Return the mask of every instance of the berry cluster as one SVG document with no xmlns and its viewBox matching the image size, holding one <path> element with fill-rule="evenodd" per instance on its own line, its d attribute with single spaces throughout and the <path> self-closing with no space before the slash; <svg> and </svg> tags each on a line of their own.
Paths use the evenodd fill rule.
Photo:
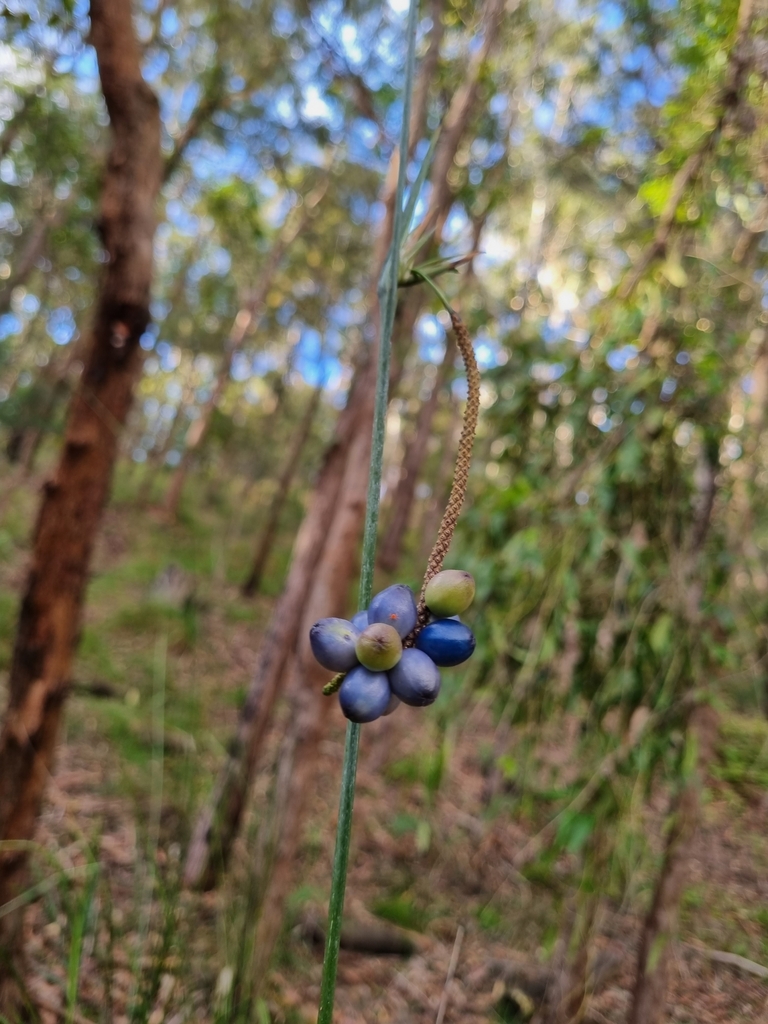
<svg viewBox="0 0 768 1024">
<path fill-rule="evenodd" d="M 314 656 L 323 667 L 338 673 L 346 673 L 339 690 L 340 705 L 345 716 L 353 722 L 366 723 L 391 713 L 401 702 L 418 708 L 433 703 L 439 693 L 441 682 L 439 668 L 459 665 L 470 657 L 475 647 L 475 638 L 471 630 L 459 620 L 459 615 L 467 609 L 474 598 L 475 584 L 471 574 L 458 570 L 447 570 L 437 574 L 427 585 L 424 598 L 431 620 L 417 631 L 418 614 L 414 595 L 408 586 L 401 584 L 390 586 L 373 598 L 367 610 L 357 613 L 351 621 L 338 618 L 324 618 L 310 629 L 310 643 Z M 404 640 L 415 645 L 404 647 Z"/>
</svg>

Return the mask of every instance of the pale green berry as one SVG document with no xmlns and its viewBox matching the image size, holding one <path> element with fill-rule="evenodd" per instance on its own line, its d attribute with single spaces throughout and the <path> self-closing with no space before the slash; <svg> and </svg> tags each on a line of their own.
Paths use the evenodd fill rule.
<svg viewBox="0 0 768 1024">
<path fill-rule="evenodd" d="M 462 570 L 444 570 L 431 579 L 425 590 L 425 601 L 428 608 L 434 615 L 443 618 L 459 615 L 469 607 L 475 597 L 475 583 L 471 574 Z"/>
<path fill-rule="evenodd" d="M 384 623 L 374 623 L 365 629 L 360 635 L 356 643 L 356 650 L 357 658 L 364 667 L 375 672 L 385 672 L 394 667 L 400 659 L 403 651 L 401 639 L 394 627 Z"/>
</svg>

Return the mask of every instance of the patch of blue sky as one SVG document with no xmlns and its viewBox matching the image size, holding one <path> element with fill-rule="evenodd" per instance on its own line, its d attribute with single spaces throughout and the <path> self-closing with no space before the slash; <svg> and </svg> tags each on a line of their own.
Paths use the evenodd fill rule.
<svg viewBox="0 0 768 1024">
<path fill-rule="evenodd" d="M 181 349 L 176 346 L 172 345 L 167 341 L 163 340 L 158 343 L 156 347 L 156 353 L 163 371 L 170 372 L 176 369 L 180 363 L 181 359 Z"/>
<path fill-rule="evenodd" d="M 451 390 L 454 396 L 460 401 L 466 400 L 468 393 L 468 388 L 466 380 L 463 376 L 455 379 L 451 386 Z"/>
<path fill-rule="evenodd" d="M 21 329 L 22 323 L 20 319 L 16 314 L 9 313 L 0 316 L 0 339 L 4 339 L 10 336 L 17 334 Z"/>
<path fill-rule="evenodd" d="M 376 123 L 368 118 L 356 117 L 350 126 L 349 148 L 352 155 L 359 153 L 367 163 L 368 152 L 374 149 L 380 139 L 381 133 Z M 362 145 L 364 152 L 359 152 Z"/>
<path fill-rule="evenodd" d="M 652 76 L 647 83 L 647 91 L 648 101 L 655 107 L 661 107 L 669 98 L 675 90 L 676 86 L 673 76 L 660 74 Z"/>
<path fill-rule="evenodd" d="M 491 369 L 500 364 L 500 357 L 501 347 L 497 339 L 492 337 L 487 332 L 481 331 L 476 335 L 474 343 L 474 349 L 477 362 L 481 371 Z"/>
<path fill-rule="evenodd" d="M 621 347 L 610 352 L 606 355 L 606 362 L 610 368 L 617 372 L 620 372 L 626 369 L 628 362 L 637 356 L 637 350 L 636 346 L 630 344 Z"/>
<path fill-rule="evenodd" d="M 362 224 L 367 220 L 370 208 L 369 203 L 365 196 L 360 193 L 351 195 L 349 202 L 349 209 L 352 220 L 357 224 Z"/>
<path fill-rule="evenodd" d="M 275 317 L 278 323 L 282 326 L 287 326 L 296 312 L 296 305 L 291 299 L 282 304 L 276 312 Z"/>
<path fill-rule="evenodd" d="M 494 116 L 499 117 L 509 111 L 510 101 L 508 94 L 504 93 L 497 93 L 490 99 L 488 106 L 489 112 Z"/>
<path fill-rule="evenodd" d="M 207 258 L 208 271 L 215 276 L 224 276 L 228 274 L 231 268 L 231 255 L 225 248 L 218 246 L 213 246 L 209 251 Z"/>
<path fill-rule="evenodd" d="M 170 302 L 166 300 L 158 298 L 154 298 L 150 303 L 150 313 L 154 321 L 161 321 L 166 318 L 172 307 Z"/>
<path fill-rule="evenodd" d="M 544 134 L 549 134 L 553 125 L 555 113 L 555 106 L 548 100 L 541 100 L 534 108 L 532 117 L 534 125 Z"/>
<path fill-rule="evenodd" d="M 540 330 L 541 336 L 545 344 L 549 346 L 561 343 L 564 339 L 567 333 L 568 326 L 566 322 L 552 322 L 549 318 L 542 323 Z"/>
<path fill-rule="evenodd" d="M 273 98 L 272 106 L 277 118 L 282 125 L 287 128 L 292 129 L 296 127 L 298 123 L 298 117 L 295 106 L 293 88 L 288 85 L 284 85 L 277 90 Z"/>
<path fill-rule="evenodd" d="M 95 51 L 92 46 L 84 46 L 73 58 L 71 64 L 71 70 L 77 81 L 77 89 L 84 94 L 94 94 L 100 92 L 100 84 L 97 61 Z"/>
<path fill-rule="evenodd" d="M 345 21 L 341 25 L 338 31 L 338 37 L 343 49 L 347 60 L 354 64 L 361 64 L 364 60 L 364 52 L 359 43 L 357 26 L 352 21 Z"/>
<path fill-rule="evenodd" d="M 289 8 L 281 6 L 276 6 L 273 11 L 273 24 L 275 33 L 282 37 L 288 37 L 294 34 L 298 28 L 298 23 L 293 13 Z"/>
<path fill-rule="evenodd" d="M 166 7 L 161 14 L 160 23 L 160 33 L 162 37 L 168 41 L 172 41 L 180 29 L 180 21 L 177 13 L 175 9 L 171 7 Z"/>
<path fill-rule="evenodd" d="M 216 181 L 226 177 L 237 176 L 244 177 L 250 180 L 257 180 L 260 188 L 270 179 L 258 176 L 258 165 L 252 161 L 248 150 L 241 143 L 233 142 L 225 148 L 209 142 L 198 140 L 190 145 L 187 156 L 189 164 L 196 178 L 203 181 Z"/>
<path fill-rule="evenodd" d="M 597 12 L 596 29 L 600 32 L 613 32 L 620 28 L 624 23 L 625 19 L 623 10 L 619 5 L 609 1 L 597 4 Z"/>
<path fill-rule="evenodd" d="M 339 121 L 340 113 L 337 108 L 335 115 L 331 105 L 321 93 L 318 84 L 310 84 L 305 87 L 301 108 L 301 115 L 309 121 L 331 124 L 334 120 Z"/>
<path fill-rule="evenodd" d="M 68 344 L 76 334 L 76 324 L 71 309 L 66 305 L 52 310 L 47 319 L 46 330 L 56 345 L 63 346 Z"/>
<path fill-rule="evenodd" d="M 233 380 L 237 382 L 242 382 L 249 379 L 252 375 L 252 360 L 250 356 L 243 352 L 238 352 L 233 355 L 230 371 L 230 375 Z"/>
<path fill-rule="evenodd" d="M 174 228 L 183 234 L 194 235 L 199 231 L 199 218 L 190 212 L 184 203 L 179 200 L 173 199 L 166 204 L 166 215 L 168 220 Z"/>
<path fill-rule="evenodd" d="M 33 293 L 28 293 L 21 299 L 20 306 L 21 312 L 30 317 L 34 316 L 40 308 L 40 299 Z"/>
<path fill-rule="evenodd" d="M 415 327 L 415 334 L 418 344 L 419 357 L 425 362 L 437 364 L 442 361 L 445 345 L 445 331 L 442 325 L 435 315 L 431 313 L 426 313 L 419 318 Z"/>
<path fill-rule="evenodd" d="M 341 329 L 359 324 L 364 317 L 364 311 L 347 304 L 340 303 L 330 307 L 327 311 L 327 317 Z"/>
<path fill-rule="evenodd" d="M 641 81 L 637 79 L 629 79 L 624 82 L 620 92 L 620 102 L 627 107 L 632 107 L 644 101 L 647 97 L 647 89 L 645 84 Z"/>
<path fill-rule="evenodd" d="M 151 50 L 143 63 L 142 73 L 145 80 L 151 83 L 155 82 L 167 71 L 170 61 L 170 57 L 167 51 L 161 50 Z M 161 90 L 160 94 L 161 112 L 166 113 L 165 109 L 167 105 L 173 99 L 168 90 Z"/>
<path fill-rule="evenodd" d="M 332 387 L 340 380 L 341 370 L 338 359 L 325 343 L 323 336 L 314 328 L 304 327 L 296 351 L 294 362 L 295 369 L 308 384 L 315 386 L 322 384 L 327 387 Z"/>
<path fill-rule="evenodd" d="M 544 361 L 535 361 L 530 368 L 530 375 L 534 381 L 540 384 L 548 384 L 557 381 L 567 371 L 567 365 L 561 362 L 551 363 Z"/>
</svg>

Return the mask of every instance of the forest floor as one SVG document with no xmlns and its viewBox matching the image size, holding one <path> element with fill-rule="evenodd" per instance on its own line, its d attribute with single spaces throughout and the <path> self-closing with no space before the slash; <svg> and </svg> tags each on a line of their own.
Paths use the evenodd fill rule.
<svg viewBox="0 0 768 1024">
<path fill-rule="evenodd" d="M 101 536 L 57 768 L 49 783 L 25 925 L 34 997 L 45 1021 L 169 1024 L 222 1020 L 248 928 L 247 886 L 255 826 L 267 795 L 276 739 L 261 768 L 228 881 L 216 893 L 181 893 L 177 880 L 192 821 L 224 756 L 237 711 L 258 657 L 259 639 L 287 560 L 291 522 L 274 559 L 266 595 L 245 602 L 238 590 L 258 520 L 258 507 L 241 506 L 221 489 L 172 526 L 132 504 L 133 479 L 120 480 Z M 575 854 L 540 859 L 519 873 L 512 858 L 549 818 L 552 807 L 527 780 L 567 781 L 578 756 L 579 717 L 575 713 L 538 729 L 535 751 L 524 756 L 537 772 L 517 772 L 517 782 L 487 804 L 485 767 L 494 742 L 494 720 L 482 698 L 455 715 L 404 709 L 364 730 L 347 901 L 348 916 L 366 926 L 387 921 L 407 931 L 414 947 L 411 956 L 383 956 L 341 951 L 336 1020 L 341 1024 L 434 1023 L 443 1000 L 445 1022 L 523 1021 L 528 1013 L 525 978 L 545 969 L 556 947 L 559 923 L 576 898 L 570 882 Z M 742 782 L 734 771 L 709 780 L 671 975 L 668 1020 L 685 1023 L 768 1022 L 768 982 L 715 956 L 723 951 L 768 966 L 768 788 Z M 306 942 L 307 922 L 322 915 L 328 893 L 344 729 L 340 712 L 322 745 L 301 854 L 301 868 L 272 972 L 253 1019 L 294 1024 L 316 1020 L 322 950 Z M 661 832 L 669 795 L 660 790 L 616 838 L 616 878 L 608 879 L 594 934 L 594 947 L 609 965 L 585 1019 L 621 1024 L 630 1001 L 636 945 L 662 843 Z M 35 495 L 15 498 L 0 529 L 0 690 L 4 687 Z M 752 765 L 768 751 L 766 724 L 728 710 L 728 736 Z M 446 686 L 447 700 L 456 702 L 460 677 L 455 672 Z"/>
</svg>

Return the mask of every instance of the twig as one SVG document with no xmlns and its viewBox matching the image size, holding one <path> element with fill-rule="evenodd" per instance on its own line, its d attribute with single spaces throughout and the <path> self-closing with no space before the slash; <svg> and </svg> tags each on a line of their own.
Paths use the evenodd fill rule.
<svg viewBox="0 0 768 1024">
<path fill-rule="evenodd" d="M 724 951 L 712 950 L 707 948 L 685 943 L 685 948 L 693 951 L 714 962 L 735 967 L 760 978 L 768 979 L 768 968 L 742 956 Z"/>
<path fill-rule="evenodd" d="M 458 963 L 461 947 L 464 935 L 464 930 L 463 926 L 459 925 L 457 930 L 448 970 L 436 1018 L 435 1024 L 443 1024 L 443 1022 L 447 1008 L 449 993 L 449 988 L 453 980 Z"/>
</svg>

